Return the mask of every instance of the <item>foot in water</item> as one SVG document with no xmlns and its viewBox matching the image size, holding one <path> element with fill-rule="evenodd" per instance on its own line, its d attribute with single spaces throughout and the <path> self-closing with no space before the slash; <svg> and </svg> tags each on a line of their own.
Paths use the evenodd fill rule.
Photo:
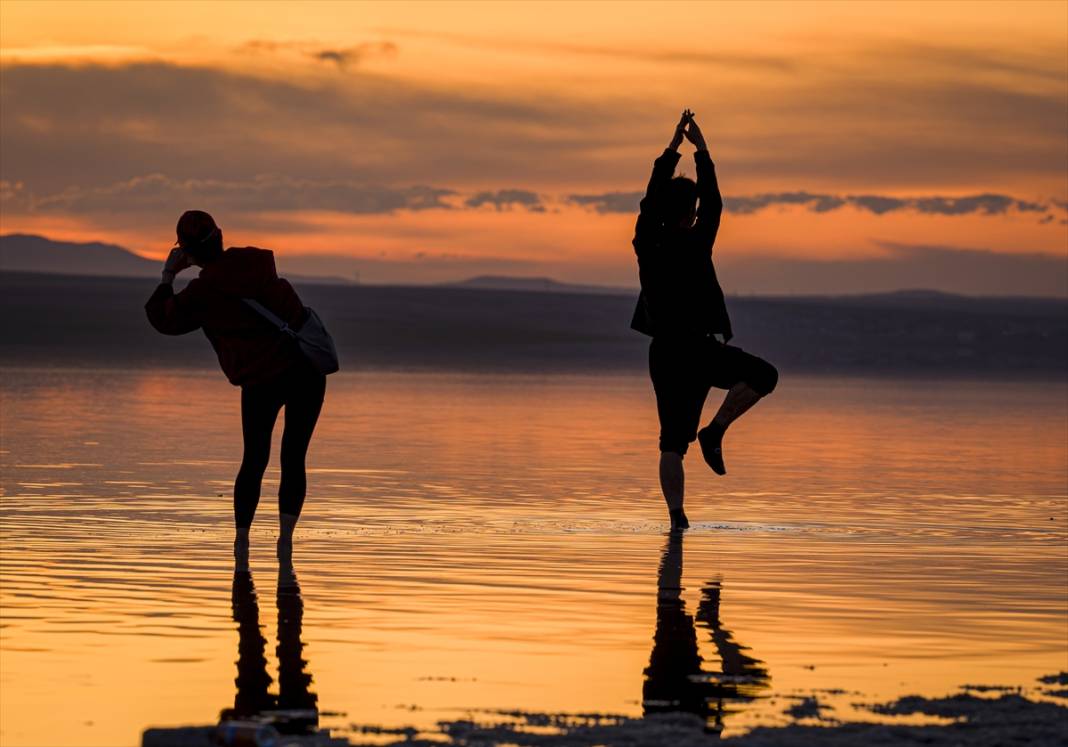
<svg viewBox="0 0 1068 747">
<path fill-rule="evenodd" d="M 671 523 L 671 531 L 683 530 L 689 528 L 689 522 L 682 508 L 671 510 L 669 512 Z"/>
<path fill-rule="evenodd" d="M 247 532 L 244 533 L 238 532 L 234 542 L 234 556 L 239 568 L 247 566 L 249 558 L 249 552 L 250 544 Z"/>
<path fill-rule="evenodd" d="M 287 561 L 291 560 L 292 556 L 293 545 L 292 538 L 282 538 L 280 537 L 277 542 L 277 558 L 282 561 Z"/>
<path fill-rule="evenodd" d="M 698 438 L 704 460 L 716 474 L 725 475 L 726 471 L 722 455 L 722 440 L 725 429 L 713 421 L 707 426 L 699 431 Z"/>
</svg>

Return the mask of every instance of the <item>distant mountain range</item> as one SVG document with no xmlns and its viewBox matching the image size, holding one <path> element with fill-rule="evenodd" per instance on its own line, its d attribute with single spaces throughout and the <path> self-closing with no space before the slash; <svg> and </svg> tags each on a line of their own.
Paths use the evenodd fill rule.
<svg viewBox="0 0 1068 747">
<path fill-rule="evenodd" d="M 157 277 L 162 266 L 158 260 L 145 258 L 121 246 L 98 242 L 81 243 L 56 241 L 43 236 L 27 234 L 0 235 L 0 271 L 117 277 Z M 604 286 L 565 283 L 546 277 L 519 277 L 484 275 L 459 281 L 439 284 L 445 287 L 497 290 L 609 294 L 632 293 L 629 289 Z M 353 281 L 341 277 L 285 273 L 289 277 L 302 281 L 335 284 L 352 284 Z"/>
<path fill-rule="evenodd" d="M 558 371 L 641 372 L 648 366 L 648 339 L 629 328 L 634 295 L 545 291 L 446 286 L 394 286 L 299 283 L 300 297 L 318 312 L 334 336 L 345 370 L 368 368 L 548 372 Z M 788 379 L 791 372 L 839 375 L 945 376 L 976 378 L 1029 376 L 1063 381 L 1068 367 L 1068 301 L 1037 298 L 987 298 L 908 292 L 850 297 L 734 297 L 728 301 L 737 344 L 772 361 Z M 153 284 L 144 278 L 98 277 L 0 271 L 0 362 L 4 365 L 48 366 L 217 366 L 213 353 L 200 334 L 171 338 L 157 334 L 146 322 L 143 306 Z"/>
<path fill-rule="evenodd" d="M 42 236 L 26 234 L 8 234 L 0 236 L 0 270 L 11 271 L 121 277 L 145 277 L 159 274 L 161 265 L 158 261 L 142 257 L 118 245 L 97 242 L 79 243 L 54 241 Z"/>
<path fill-rule="evenodd" d="M 1054 257 L 1023 256 L 995 258 L 989 253 L 932 251 L 913 272 L 899 267 L 869 267 L 864 263 L 834 262 L 802 264 L 797 261 L 763 261 L 749 268 L 744 258 L 737 264 L 723 268 L 727 291 L 754 287 L 738 280 L 760 276 L 768 278 L 769 285 L 763 287 L 791 289 L 785 292 L 744 293 L 744 297 L 838 299 L 855 304 L 946 308 L 977 297 L 1032 298 L 1036 296 L 1016 290 L 1024 286 L 1036 287 L 1039 281 L 1021 283 L 986 283 L 954 293 L 932 290 L 888 290 L 896 278 L 905 289 L 910 278 L 924 277 L 938 286 L 961 273 L 957 264 L 947 262 L 946 258 L 961 253 L 960 262 L 983 265 L 987 274 L 1008 278 L 1014 268 L 1029 278 L 1044 278 L 1049 297 L 1064 299 L 1065 261 Z M 0 271 L 84 276 L 157 278 L 162 265 L 159 260 L 146 258 L 118 245 L 99 242 L 62 242 L 38 235 L 12 233 L 0 236 Z M 473 290 L 634 296 L 636 288 L 563 282 L 547 277 L 526 277 L 483 273 L 464 280 L 417 284 L 423 287 Z M 296 282 L 332 285 L 358 285 L 359 266 L 372 265 L 380 260 L 357 260 L 348 258 L 352 277 L 327 274 L 346 271 L 329 255 L 309 255 L 279 256 L 279 272 Z M 804 292 L 802 288 L 856 288 L 855 294 Z M 863 278 L 882 272 L 885 276 L 882 285 L 863 282 Z M 797 279 L 788 283 L 775 281 L 775 273 Z M 814 279 L 813 266 L 825 277 L 817 284 Z M 402 281 L 374 285 L 413 285 Z M 922 263 L 933 263 L 929 269 Z"/>
<path fill-rule="evenodd" d="M 158 260 L 143 257 L 121 246 L 99 242 L 63 242 L 32 234 L 0 234 L 0 271 L 112 277 L 157 277 L 162 265 Z M 548 278 L 531 278 L 484 275 L 460 281 L 440 284 L 445 287 L 504 290 L 585 293 L 627 293 L 627 289 L 565 283 Z M 289 277 L 305 281 L 333 284 L 352 284 L 353 281 L 341 277 L 285 273 Z"/>
<path fill-rule="evenodd" d="M 4 271 L 115 277 L 158 277 L 162 266 L 159 260 L 146 258 L 118 245 L 96 242 L 62 242 L 31 234 L 0 234 L 0 270 Z M 306 275 L 291 275 L 291 277 L 308 282 L 335 284 L 347 284 L 352 281 L 332 276 Z"/>
<path fill-rule="evenodd" d="M 483 275 L 456 282 L 441 284 L 446 287 L 480 289 L 543 292 L 560 292 L 602 294 L 630 294 L 636 292 L 632 289 L 608 286 L 577 284 L 562 282 L 546 277 L 523 277 Z"/>
</svg>

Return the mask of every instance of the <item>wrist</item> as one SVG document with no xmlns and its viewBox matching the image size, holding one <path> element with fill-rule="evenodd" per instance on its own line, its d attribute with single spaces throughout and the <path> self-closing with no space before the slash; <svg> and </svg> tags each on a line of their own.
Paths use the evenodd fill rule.
<svg viewBox="0 0 1068 747">
<path fill-rule="evenodd" d="M 173 284 L 175 277 L 175 273 L 167 270 L 163 270 L 161 277 L 161 282 L 168 285 Z"/>
</svg>

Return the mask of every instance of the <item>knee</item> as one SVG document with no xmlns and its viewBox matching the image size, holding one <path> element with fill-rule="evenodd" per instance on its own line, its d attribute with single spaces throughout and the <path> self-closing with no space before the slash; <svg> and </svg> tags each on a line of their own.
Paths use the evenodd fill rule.
<svg viewBox="0 0 1068 747">
<path fill-rule="evenodd" d="M 680 437 L 676 435 L 668 435 L 662 434 L 659 441 L 659 448 L 661 455 L 661 463 L 666 459 L 676 459 L 681 461 L 688 451 L 689 443 L 684 437 Z M 696 435 L 689 440 L 691 441 L 696 439 Z"/>
<path fill-rule="evenodd" d="M 685 449 L 680 450 L 662 450 L 660 453 L 660 464 L 666 466 L 682 465 L 684 459 Z"/>
<path fill-rule="evenodd" d="M 761 396 L 766 396 L 772 392 L 777 386 L 779 375 L 777 368 L 766 361 L 762 361 L 749 384 L 751 388 Z"/>
<path fill-rule="evenodd" d="M 269 462 L 269 452 L 256 451 L 254 452 L 246 451 L 243 456 L 240 468 L 239 475 L 250 476 L 257 476 L 261 477 L 265 472 Z"/>
</svg>

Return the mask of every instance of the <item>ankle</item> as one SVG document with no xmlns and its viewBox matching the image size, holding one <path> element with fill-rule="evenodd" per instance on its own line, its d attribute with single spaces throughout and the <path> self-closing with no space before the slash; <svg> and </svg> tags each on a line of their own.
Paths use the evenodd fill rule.
<svg viewBox="0 0 1068 747">
<path fill-rule="evenodd" d="M 291 541 L 298 521 L 298 517 L 290 514 L 279 514 L 279 540 Z"/>
</svg>

